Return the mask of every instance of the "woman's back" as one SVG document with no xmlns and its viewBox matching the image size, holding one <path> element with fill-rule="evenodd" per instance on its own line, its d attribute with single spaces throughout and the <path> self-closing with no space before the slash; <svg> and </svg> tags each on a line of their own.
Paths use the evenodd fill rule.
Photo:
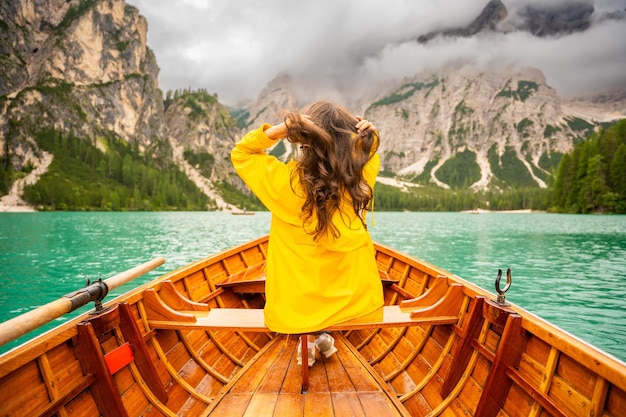
<svg viewBox="0 0 626 417">
<path fill-rule="evenodd" d="M 378 134 L 372 129 L 359 131 L 356 126 L 360 122 L 343 109 L 329 111 L 337 116 L 327 117 L 329 107 L 337 107 L 327 103 L 313 104 L 303 115 L 289 114 L 285 123 L 275 126 L 264 125 L 259 129 L 249 132 L 235 147 L 231 155 L 236 171 L 272 213 L 266 272 L 266 296 L 265 317 L 268 328 L 281 333 L 310 333 L 369 313 L 383 305 L 382 288 L 374 255 L 374 248 L 365 224 L 365 214 L 372 197 L 372 192 L 380 164 L 379 157 L 375 152 L 378 142 Z M 286 164 L 263 151 L 284 137 L 302 148 L 298 160 Z"/>
</svg>

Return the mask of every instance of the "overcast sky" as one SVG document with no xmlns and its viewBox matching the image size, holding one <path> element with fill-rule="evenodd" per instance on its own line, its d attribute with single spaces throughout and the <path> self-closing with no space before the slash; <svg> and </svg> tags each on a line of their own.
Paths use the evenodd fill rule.
<svg viewBox="0 0 626 417">
<path fill-rule="evenodd" d="M 541 68 L 550 84 L 563 95 L 576 95 L 626 87 L 626 20 L 595 22 L 587 31 L 557 38 L 538 38 L 524 32 L 454 39 L 436 39 L 426 44 L 415 43 L 416 37 L 434 30 L 466 25 L 479 15 L 489 0 L 319 0 L 313 1 L 277 0 L 126 0 L 136 6 L 148 22 L 148 45 L 155 53 L 160 70 L 159 85 L 163 91 L 186 88 L 205 88 L 211 93 L 217 93 L 221 102 L 232 105 L 256 98 L 262 88 L 279 73 L 288 73 L 320 91 L 359 89 L 392 85 L 405 77 L 461 60 L 489 66 L 514 63 Z M 626 0 L 589 0 L 598 12 L 626 9 Z M 518 7 L 537 0 L 502 0 L 513 17 Z M 542 0 L 542 5 L 565 0 Z"/>
</svg>

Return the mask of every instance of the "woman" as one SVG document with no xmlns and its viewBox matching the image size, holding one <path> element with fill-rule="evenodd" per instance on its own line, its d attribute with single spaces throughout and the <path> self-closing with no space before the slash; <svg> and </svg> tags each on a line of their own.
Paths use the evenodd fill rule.
<svg viewBox="0 0 626 417">
<path fill-rule="evenodd" d="M 378 273 L 373 244 L 366 227 L 366 212 L 373 203 L 373 189 L 380 165 L 377 149 L 379 141 L 378 133 L 370 122 L 354 116 L 344 109 L 328 102 L 315 102 L 301 114 L 288 113 L 283 123 L 273 126 L 266 124 L 246 134 L 230 153 L 235 170 L 249 187 L 272 213 L 266 268 L 266 290 L 265 321 L 268 328 L 278 333 L 295 334 L 314 333 L 335 324 L 366 315 L 383 306 L 382 284 Z M 298 156 L 286 164 L 264 152 L 282 139 L 286 139 L 300 149 Z M 313 343 L 309 342 L 309 367 L 315 360 L 315 346 L 326 358 L 335 353 L 334 338 L 323 332 Z"/>
</svg>

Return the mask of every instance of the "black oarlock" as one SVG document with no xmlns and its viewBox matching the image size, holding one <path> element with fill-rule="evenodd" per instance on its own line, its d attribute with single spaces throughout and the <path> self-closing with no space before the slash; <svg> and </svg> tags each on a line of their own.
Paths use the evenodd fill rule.
<svg viewBox="0 0 626 417">
<path fill-rule="evenodd" d="M 103 311 L 102 302 L 108 293 L 109 290 L 107 285 L 100 277 L 98 280 L 92 283 L 87 278 L 86 286 L 83 288 L 74 292 L 64 295 L 65 298 L 69 298 L 71 303 L 71 312 L 83 306 L 92 301 L 95 301 L 95 311 L 98 313 Z"/>
<path fill-rule="evenodd" d="M 498 268 L 498 273 L 497 277 L 495 281 L 495 288 L 498 294 L 496 302 L 499 304 L 504 306 L 509 304 L 505 299 L 505 295 L 506 291 L 510 288 L 512 279 L 511 276 L 511 268 L 508 267 L 506 277 L 506 284 L 504 288 L 500 288 L 500 282 L 502 275 L 502 270 Z"/>
</svg>

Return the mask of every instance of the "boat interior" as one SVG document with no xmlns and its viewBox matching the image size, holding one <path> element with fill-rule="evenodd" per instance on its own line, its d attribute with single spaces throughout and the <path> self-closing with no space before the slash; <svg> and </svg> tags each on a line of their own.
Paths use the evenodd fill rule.
<svg viewBox="0 0 626 417">
<path fill-rule="evenodd" d="M 328 358 L 318 355 L 312 367 L 296 364 L 299 335 L 274 334 L 263 323 L 266 236 L 171 272 L 105 304 L 102 309 L 81 316 L 0 357 L 0 416 L 23 416 L 279 416 L 579 416 L 618 417 L 626 415 L 626 368 L 624 364 L 527 312 L 491 294 L 439 268 L 378 244 L 376 257 L 385 293 L 385 307 L 374 314 L 330 328 L 339 352 Z"/>
</svg>

